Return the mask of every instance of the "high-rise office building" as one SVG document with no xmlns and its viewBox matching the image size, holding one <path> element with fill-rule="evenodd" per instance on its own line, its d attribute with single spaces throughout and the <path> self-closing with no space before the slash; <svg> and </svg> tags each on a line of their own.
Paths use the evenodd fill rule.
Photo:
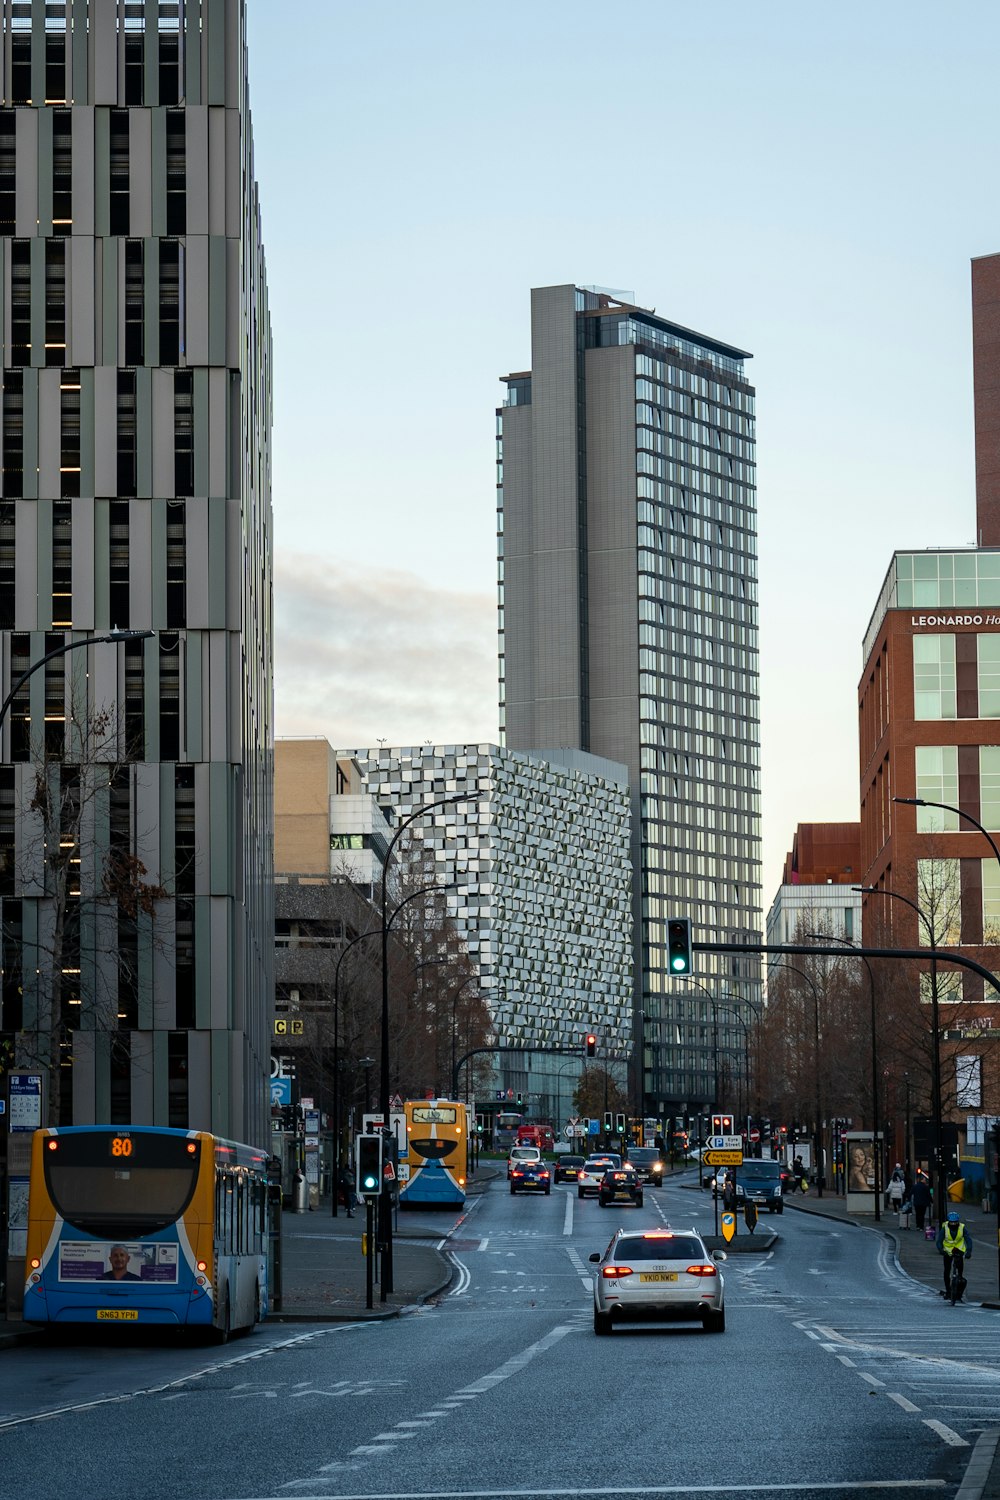
<svg viewBox="0 0 1000 1500">
<path fill-rule="evenodd" d="M 58 1123 L 127 1122 L 203 1128 L 262 1144 L 269 1140 L 268 1077 L 273 990 L 270 326 L 250 125 L 243 0 L 49 0 L 4 5 L 0 118 L 0 286 L 4 287 L 0 480 L 0 670 L 5 691 L 29 670 L 0 732 L 0 876 L 3 1034 L 19 1060 L 50 1079 L 49 1117 Z M 113 629 L 146 632 L 142 638 L 107 642 Z"/>
<path fill-rule="evenodd" d="M 631 784 L 635 983 L 632 1038 L 644 1061 L 635 1091 L 646 1111 L 677 1113 L 716 1102 L 721 1048 L 731 1067 L 742 1054 L 749 1007 L 759 992 L 759 961 L 729 953 L 698 954 L 693 982 L 670 980 L 665 929 L 671 914 L 691 916 L 697 942 L 760 941 L 759 737 L 754 392 L 746 377 L 747 353 L 634 305 L 629 296 L 561 284 L 531 294 L 531 369 L 506 376 L 507 398 L 498 415 L 498 479 L 501 725 L 507 747 L 574 746 L 627 765 Z"/>
</svg>

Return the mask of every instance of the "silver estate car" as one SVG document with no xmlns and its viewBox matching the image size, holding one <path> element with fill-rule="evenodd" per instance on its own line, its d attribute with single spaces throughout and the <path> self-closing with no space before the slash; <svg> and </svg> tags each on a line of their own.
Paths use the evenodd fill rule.
<svg viewBox="0 0 1000 1500">
<path fill-rule="evenodd" d="M 706 1332 L 720 1333 L 725 1331 L 724 1281 L 716 1263 L 727 1259 L 724 1252 L 709 1253 L 696 1230 L 653 1230 L 643 1232 L 619 1229 L 603 1254 L 590 1254 L 590 1261 L 595 1264 L 594 1299 L 594 1333 L 600 1335 L 611 1334 L 613 1323 L 628 1320 L 682 1319 L 700 1320 Z"/>
</svg>

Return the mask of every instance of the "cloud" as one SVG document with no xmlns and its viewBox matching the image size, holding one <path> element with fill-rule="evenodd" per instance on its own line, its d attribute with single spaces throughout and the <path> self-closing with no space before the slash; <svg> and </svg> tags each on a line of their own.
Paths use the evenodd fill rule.
<svg viewBox="0 0 1000 1500">
<path fill-rule="evenodd" d="M 390 745 L 497 742 L 496 600 L 488 595 L 434 589 L 418 576 L 398 569 L 370 570 L 351 562 L 279 550 L 275 559 L 275 685 L 277 735 L 323 735 L 335 746 L 364 747 L 385 739 Z"/>
</svg>

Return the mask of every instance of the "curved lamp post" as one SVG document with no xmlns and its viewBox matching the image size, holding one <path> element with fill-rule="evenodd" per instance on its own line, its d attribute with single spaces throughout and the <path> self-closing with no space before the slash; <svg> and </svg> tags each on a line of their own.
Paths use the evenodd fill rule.
<svg viewBox="0 0 1000 1500">
<path fill-rule="evenodd" d="M 873 971 L 866 955 L 854 953 L 864 964 L 868 974 L 870 994 L 870 1039 L 873 1100 L 872 1114 L 873 1122 L 875 1219 L 880 1222 L 881 1214 L 881 1159 L 879 1139 L 880 1125 L 878 1093 L 877 1046 L 875 987 Z M 817 933 L 806 933 L 807 938 L 822 941 L 831 941 L 842 944 L 853 950 L 856 946 L 846 937 Z"/>
<path fill-rule="evenodd" d="M 936 1205 L 939 1223 L 945 1204 L 945 1189 L 942 1156 L 942 1121 L 939 1002 L 937 967 L 937 943 L 933 923 L 915 901 L 903 894 L 884 887 L 865 886 L 852 888 L 857 892 L 901 901 L 917 914 L 924 925 L 928 940 L 930 960 L 932 1020 L 932 1100 L 934 1163 L 934 1186 L 937 1194 Z"/>
<path fill-rule="evenodd" d="M 381 899 L 381 966 L 382 972 L 380 1074 L 380 1109 L 384 1124 L 384 1131 L 388 1133 L 390 1089 L 388 952 L 389 927 L 392 919 L 388 912 L 388 888 L 390 859 L 397 842 L 408 827 L 436 808 L 479 799 L 481 794 L 478 789 L 425 802 L 401 821 L 387 847 L 383 865 Z M 379 1199 L 379 1239 L 382 1250 L 381 1300 L 385 1301 L 388 1294 L 393 1291 L 391 1196 L 388 1184 L 384 1179 Z"/>
<path fill-rule="evenodd" d="M 51 649 L 26 669 L 13 684 L 0 707 L 0 731 L 17 693 L 25 683 L 34 673 L 56 657 L 96 644 L 113 643 L 151 638 L 157 633 L 152 630 L 114 629 L 107 632 L 64 643 Z"/>
</svg>

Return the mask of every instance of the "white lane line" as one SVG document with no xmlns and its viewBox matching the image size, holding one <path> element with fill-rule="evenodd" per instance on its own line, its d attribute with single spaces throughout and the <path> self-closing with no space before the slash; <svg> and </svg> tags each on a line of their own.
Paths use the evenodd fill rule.
<svg viewBox="0 0 1000 1500">
<path fill-rule="evenodd" d="M 925 1425 L 932 1429 L 950 1446 L 970 1446 L 968 1442 L 957 1434 L 954 1430 L 935 1419 L 923 1419 Z"/>
<path fill-rule="evenodd" d="M 689 1483 L 679 1485 L 591 1487 L 586 1488 L 561 1486 L 557 1489 L 479 1490 L 416 1492 L 392 1491 L 392 1500 L 511 1500 L 512 1493 L 519 1500 L 571 1500 L 575 1497 L 588 1500 L 618 1500 L 624 1496 L 654 1497 L 676 1495 L 716 1495 L 731 1496 L 735 1493 L 732 1483 L 695 1486 Z M 908 1479 L 837 1481 L 766 1484 L 740 1484 L 738 1494 L 767 1496 L 793 1493 L 869 1493 L 879 1491 L 941 1491 L 951 1487 L 944 1479 Z M 383 1500 L 384 1492 L 377 1495 L 366 1491 L 341 1494 L 336 1500 Z M 329 1491 L 322 1494 L 302 1496 L 298 1500 L 330 1500 Z M 375 1447 L 372 1452 L 385 1453 L 385 1447 Z M 360 1448 L 355 1452 L 364 1453 L 366 1449 Z"/>
<path fill-rule="evenodd" d="M 847 1367 L 852 1368 L 856 1368 L 855 1362 L 845 1355 L 839 1354 L 835 1356 L 838 1360 L 840 1362 Z"/>
<path fill-rule="evenodd" d="M 568 1193 L 566 1195 L 564 1216 L 563 1235 L 567 1236 L 572 1233 L 573 1225 L 573 1207 L 574 1199 L 572 1194 Z"/>
<path fill-rule="evenodd" d="M 448 1292 L 448 1297 L 456 1297 L 464 1294 L 471 1283 L 471 1273 L 454 1252 L 448 1252 L 448 1257 L 459 1271 L 459 1279 L 457 1285 Z"/>
<path fill-rule="evenodd" d="M 855 1374 L 868 1384 L 880 1387 L 884 1387 L 886 1383 L 873 1374 L 856 1368 Z"/>
<path fill-rule="evenodd" d="M 489 1236 L 481 1241 L 478 1247 L 480 1251 L 485 1251 L 489 1243 Z"/>
<path fill-rule="evenodd" d="M 543 1353 L 572 1331 L 574 1325 L 559 1325 L 541 1339 L 507 1361 L 495 1370 L 487 1374 L 465 1388 L 461 1394 L 481 1394 L 490 1390 L 497 1384 L 510 1378 L 521 1371 L 534 1359 Z"/>
<path fill-rule="evenodd" d="M 922 1409 L 910 1401 L 906 1397 L 899 1393 L 887 1392 L 888 1398 L 895 1402 L 905 1411 L 912 1413 L 918 1412 Z"/>
</svg>

